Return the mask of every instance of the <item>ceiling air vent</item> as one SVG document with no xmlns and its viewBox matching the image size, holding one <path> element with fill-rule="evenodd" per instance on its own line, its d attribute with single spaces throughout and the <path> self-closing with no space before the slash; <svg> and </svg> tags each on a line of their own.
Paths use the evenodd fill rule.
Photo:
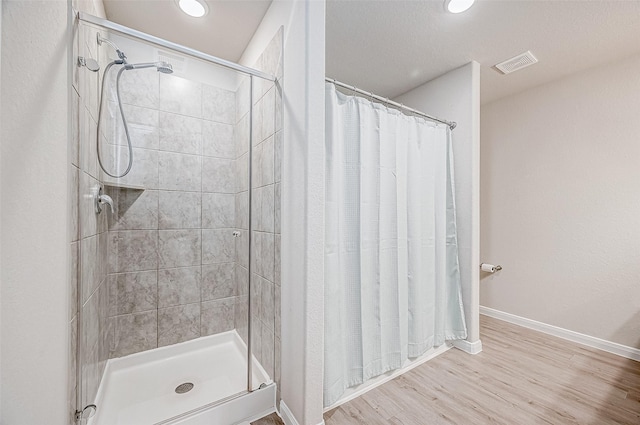
<svg viewBox="0 0 640 425">
<path fill-rule="evenodd" d="M 538 62 L 537 58 L 529 51 L 525 52 L 507 60 L 495 65 L 495 68 L 504 74 L 508 74 L 529 66 L 534 64 Z"/>
<path fill-rule="evenodd" d="M 186 71 L 186 64 L 187 66 L 186 58 L 173 53 L 161 50 L 158 50 L 157 55 L 158 61 L 162 61 L 170 63 L 175 74 L 184 75 Z"/>
</svg>

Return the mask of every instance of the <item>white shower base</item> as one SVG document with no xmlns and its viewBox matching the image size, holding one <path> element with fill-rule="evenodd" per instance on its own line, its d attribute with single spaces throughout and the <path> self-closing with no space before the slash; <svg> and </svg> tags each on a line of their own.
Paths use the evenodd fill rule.
<svg viewBox="0 0 640 425">
<path fill-rule="evenodd" d="M 194 425 L 203 423 L 225 425 L 230 425 L 258 418 L 275 410 L 275 386 L 259 362 L 253 357 L 253 383 L 256 388 L 262 383 L 270 384 L 266 388 L 246 394 L 247 384 L 247 348 L 236 330 L 126 356 L 108 361 L 96 399 L 97 411 L 95 416 L 88 421 L 87 425 L 151 425 L 160 423 Z M 175 388 L 185 382 L 194 383 L 193 389 L 183 394 L 176 394 Z M 219 403 L 208 409 L 195 410 L 237 395 L 241 395 L 224 403 Z M 187 412 L 194 412 L 186 418 L 169 420 Z"/>
</svg>

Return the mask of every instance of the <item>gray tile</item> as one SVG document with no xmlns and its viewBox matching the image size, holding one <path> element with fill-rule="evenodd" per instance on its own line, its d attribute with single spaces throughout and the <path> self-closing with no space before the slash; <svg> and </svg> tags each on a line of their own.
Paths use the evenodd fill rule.
<svg viewBox="0 0 640 425">
<path fill-rule="evenodd" d="M 235 159 L 236 155 L 236 151 L 234 133 L 234 126 L 230 124 L 219 123 L 211 121 L 203 121 L 202 126 L 203 130 L 202 135 L 203 151 L 203 155 L 231 159 Z"/>
<path fill-rule="evenodd" d="M 274 237 L 274 282 L 277 286 L 281 286 L 281 235 L 277 233 Z"/>
<path fill-rule="evenodd" d="M 262 99 L 259 99 L 254 105 L 252 109 L 252 116 L 251 123 L 252 125 L 251 140 L 254 147 L 260 144 L 264 140 L 264 136 L 262 124 L 263 118 L 263 106 Z"/>
<path fill-rule="evenodd" d="M 253 209 L 253 213 L 252 217 L 253 221 L 253 230 L 274 233 L 274 184 L 265 186 L 253 190 L 254 196 L 252 200 Z"/>
<path fill-rule="evenodd" d="M 230 91 L 207 85 L 202 85 L 202 115 L 205 119 L 218 122 L 230 124 L 235 124 L 235 118 L 236 114 L 235 109 L 235 93 Z"/>
<path fill-rule="evenodd" d="M 261 318 L 263 322 L 270 330 L 274 329 L 275 316 L 274 297 L 274 287 L 273 283 L 263 278 L 261 286 L 261 293 L 260 297 L 261 305 Z"/>
<path fill-rule="evenodd" d="M 99 182 L 84 172 L 79 172 L 79 196 L 78 194 L 79 205 L 78 212 L 80 224 L 80 239 L 97 234 L 97 223 L 98 219 L 95 210 L 95 206 L 94 199 L 99 187 Z"/>
<path fill-rule="evenodd" d="M 105 232 L 97 234 L 97 256 L 96 260 L 97 264 L 97 273 L 98 281 L 102 283 L 106 278 L 109 271 L 109 233 L 105 231 Z"/>
<path fill-rule="evenodd" d="M 114 273 L 150 270 L 157 269 L 158 265 L 158 231 L 152 230 L 133 230 L 125 231 L 109 232 L 109 272 Z"/>
<path fill-rule="evenodd" d="M 274 234 L 259 232 L 254 232 L 254 239 L 253 239 L 255 248 L 253 257 L 254 261 L 254 269 L 256 273 L 270 281 L 274 281 L 274 258 L 275 254 L 274 249 Z"/>
<path fill-rule="evenodd" d="M 249 186 L 249 179 L 248 158 L 249 156 L 248 153 L 237 159 L 234 163 L 235 170 L 236 188 L 236 192 L 247 191 Z M 253 164 L 257 167 L 257 162 Z M 255 153 L 254 154 L 254 158 L 256 158 Z"/>
<path fill-rule="evenodd" d="M 69 240 L 73 242 L 79 240 L 79 186 L 80 188 L 79 179 L 79 169 L 72 165 L 69 168 L 69 191 L 70 197 L 69 229 Z"/>
<path fill-rule="evenodd" d="M 202 153 L 203 139 L 203 123 L 201 119 L 187 116 L 164 112 L 160 112 L 160 134 L 159 145 L 161 150 L 199 155 Z"/>
<path fill-rule="evenodd" d="M 269 43 L 265 49 L 263 53 L 263 62 L 262 60 L 263 71 L 272 75 L 277 75 L 280 65 L 282 57 L 282 30 L 279 30 L 273 38 Z"/>
<path fill-rule="evenodd" d="M 260 276 L 255 273 L 252 273 L 252 278 L 249 289 L 251 302 L 251 313 L 252 317 L 262 322 L 263 310 L 263 304 L 261 299 L 263 290 L 262 290 L 264 279 Z"/>
<path fill-rule="evenodd" d="M 274 332 L 276 337 L 279 338 L 281 337 L 281 289 L 279 285 L 274 285 Z"/>
<path fill-rule="evenodd" d="M 249 217 L 248 210 L 248 191 L 244 191 L 235 195 L 235 227 L 243 229 L 248 229 L 248 221 Z"/>
<path fill-rule="evenodd" d="M 96 178 L 98 177 L 97 150 L 96 151 L 97 124 L 85 107 L 80 106 L 79 146 L 79 168 L 85 172 Z"/>
<path fill-rule="evenodd" d="M 199 156 L 167 152 L 159 152 L 159 188 L 166 190 L 197 191 L 201 191 L 201 157 Z"/>
<path fill-rule="evenodd" d="M 283 159 L 282 153 L 283 143 L 283 131 L 278 131 L 274 137 L 274 182 L 281 182 L 282 159 Z"/>
<path fill-rule="evenodd" d="M 158 238 L 158 264 L 160 268 L 184 267 L 191 266 L 200 265 L 201 255 L 201 230 L 160 230 Z"/>
<path fill-rule="evenodd" d="M 123 72 L 120 83 L 121 85 L 120 90 L 122 102 L 127 104 L 156 109 L 158 109 L 159 103 L 159 82 L 158 73 L 154 68 L 150 68 L 127 72 Z"/>
<path fill-rule="evenodd" d="M 77 360 L 77 342 L 78 322 L 76 317 L 69 324 L 70 339 L 69 337 L 69 357 L 67 373 L 67 379 L 68 397 L 69 405 L 75 413 L 76 406 L 75 406 L 77 391 L 76 392 L 77 386 L 76 377 L 78 361 Z M 73 423 L 68 424 L 73 425 Z"/>
<path fill-rule="evenodd" d="M 251 351 L 254 356 L 261 362 L 262 358 L 262 323 L 258 317 L 253 316 L 250 320 L 251 320 L 251 336 L 250 334 L 252 344 Z"/>
<path fill-rule="evenodd" d="M 100 297 L 98 292 L 96 289 L 91 295 L 82 307 L 83 332 L 82 339 L 83 349 L 91 348 L 98 344 L 100 333 Z"/>
<path fill-rule="evenodd" d="M 133 147 L 158 150 L 159 146 L 159 114 L 157 110 L 148 108 L 124 104 L 123 108 L 126 119 L 130 137 L 129 138 Z M 103 113 L 108 114 L 109 118 L 101 123 L 101 132 L 104 132 L 108 141 L 113 144 L 126 146 L 128 143 L 124 126 L 122 125 L 119 107 L 116 101 L 105 102 Z"/>
<path fill-rule="evenodd" d="M 234 325 L 236 330 L 239 334 L 242 339 L 246 344 L 248 341 L 248 302 L 246 296 L 237 296 L 236 300 L 234 312 L 235 319 L 234 320 Z"/>
<path fill-rule="evenodd" d="M 227 298 L 225 299 L 202 302 L 201 329 L 201 335 L 203 336 L 216 334 L 234 329 L 234 320 L 235 298 Z"/>
<path fill-rule="evenodd" d="M 236 240 L 235 249 L 236 261 L 242 266 L 248 269 L 248 243 L 249 241 L 248 236 L 249 234 L 247 230 L 239 230 L 240 236 Z"/>
<path fill-rule="evenodd" d="M 237 158 L 248 152 L 249 144 L 249 115 L 247 112 L 239 121 L 236 125 L 234 130 L 235 148 L 235 157 Z"/>
<path fill-rule="evenodd" d="M 138 190 L 110 187 L 106 186 L 106 193 L 114 199 L 115 215 L 108 212 L 109 226 L 109 230 L 137 230 L 158 229 L 158 191 L 154 190 Z"/>
<path fill-rule="evenodd" d="M 160 77 L 160 101 L 159 110 L 200 118 L 202 117 L 202 86 L 200 83 L 173 75 L 162 74 Z"/>
<path fill-rule="evenodd" d="M 274 375 L 274 353 L 275 349 L 274 344 L 274 336 L 273 331 L 264 326 L 263 325 L 262 329 L 261 344 L 261 350 L 262 354 L 261 358 L 261 363 L 268 375 L 271 379 Z"/>
<path fill-rule="evenodd" d="M 202 265 L 202 288 L 201 297 L 202 301 L 231 297 L 236 295 L 235 263 L 223 263 L 219 264 Z"/>
<path fill-rule="evenodd" d="M 281 183 L 276 183 L 274 186 L 274 232 L 278 234 L 281 233 Z"/>
<path fill-rule="evenodd" d="M 230 228 L 235 226 L 235 201 L 236 195 L 232 194 L 206 193 L 202 193 L 202 228 Z"/>
<path fill-rule="evenodd" d="M 234 160 L 222 159 L 210 157 L 203 157 L 202 174 L 202 191 L 205 192 L 228 193 L 236 193 L 236 180 L 234 170 Z"/>
<path fill-rule="evenodd" d="M 201 266 L 180 268 L 168 269 L 162 269 L 158 271 L 158 307 L 161 308 L 200 302 L 201 298 Z"/>
<path fill-rule="evenodd" d="M 232 229 L 213 230 L 203 229 L 202 232 L 202 264 L 226 263 L 235 261 L 235 240 Z"/>
<path fill-rule="evenodd" d="M 190 340 L 200 336 L 200 303 L 191 304 L 165 308 L 158 310 L 158 346 L 160 347 Z"/>
<path fill-rule="evenodd" d="M 275 87 L 276 92 L 275 95 L 275 131 L 277 132 L 282 130 L 283 126 L 283 88 L 282 81 L 277 81 Z"/>
<path fill-rule="evenodd" d="M 281 383 L 281 341 L 279 337 L 276 336 L 274 346 L 274 381 L 276 382 L 277 390 L 276 398 L 276 402 L 279 403 L 281 399 L 280 393 Z"/>
<path fill-rule="evenodd" d="M 112 274 L 108 276 L 109 284 L 110 316 L 114 316 L 134 313 L 156 309 L 158 306 L 158 277 L 157 273 L 154 269 L 153 271 L 138 272 L 118 274 Z"/>
<path fill-rule="evenodd" d="M 254 188 L 274 183 L 274 137 L 272 136 L 268 138 L 254 149 L 254 159 L 253 180 L 252 184 Z"/>
<path fill-rule="evenodd" d="M 78 166 L 79 164 L 79 149 L 80 127 L 80 99 L 77 92 L 74 90 L 71 91 L 72 98 L 71 105 L 72 103 L 71 118 L 71 135 L 69 143 L 69 150 L 70 160 L 71 164 Z"/>
<path fill-rule="evenodd" d="M 95 401 L 100 381 L 99 368 L 98 349 L 97 344 L 91 347 L 87 347 L 84 351 L 83 360 L 81 363 L 82 373 L 82 383 L 81 381 L 82 388 L 81 392 L 83 401 L 83 405 L 94 403 Z"/>
<path fill-rule="evenodd" d="M 236 263 L 235 266 L 236 288 L 236 293 L 239 295 L 247 295 L 249 291 L 248 269 Z"/>
<path fill-rule="evenodd" d="M 69 320 L 71 320 L 77 313 L 79 273 L 79 250 L 80 242 L 74 242 L 70 244 L 70 268 L 69 273 L 70 277 L 69 282 Z"/>
<path fill-rule="evenodd" d="M 116 178 L 105 176 L 103 181 L 112 183 L 139 186 L 149 189 L 158 189 L 158 151 L 138 148 L 133 148 L 133 160 L 131 170 L 124 177 Z M 108 150 L 105 154 L 107 170 L 112 174 L 120 175 L 124 173 L 129 163 L 129 154 L 127 146 L 117 145 L 109 145 Z"/>
<path fill-rule="evenodd" d="M 201 228 L 201 194 L 196 192 L 159 191 L 159 229 L 196 228 Z"/>
<path fill-rule="evenodd" d="M 275 131 L 275 89 L 275 85 L 269 89 L 269 90 L 264 96 L 262 100 L 262 133 L 263 139 L 273 135 Z"/>
<path fill-rule="evenodd" d="M 120 357 L 138 352 L 149 350 L 157 347 L 158 327 L 157 314 L 157 310 L 154 310 L 146 312 L 136 313 L 128 315 L 118 316 L 115 319 L 115 345 L 114 350 L 111 354 L 111 358 Z"/>
<path fill-rule="evenodd" d="M 83 239 L 80 243 L 80 280 L 81 298 L 83 303 L 87 301 L 97 288 L 100 283 L 100 273 L 98 261 L 98 237 L 96 235 Z"/>
<path fill-rule="evenodd" d="M 250 98 L 249 94 L 250 84 L 250 78 L 245 77 L 239 86 L 236 92 L 236 121 L 239 121 L 241 117 L 242 117 L 248 113 L 250 104 Z"/>
</svg>

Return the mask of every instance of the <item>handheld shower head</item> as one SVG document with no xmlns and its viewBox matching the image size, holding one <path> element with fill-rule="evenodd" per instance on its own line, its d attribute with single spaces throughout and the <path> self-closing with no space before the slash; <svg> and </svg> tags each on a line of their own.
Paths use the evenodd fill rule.
<svg viewBox="0 0 640 425">
<path fill-rule="evenodd" d="M 173 73 L 173 69 L 171 64 L 163 61 L 158 62 L 143 63 L 133 64 L 128 63 L 123 66 L 127 70 L 132 70 L 149 68 L 156 67 L 157 71 L 162 73 L 169 74 Z"/>
</svg>

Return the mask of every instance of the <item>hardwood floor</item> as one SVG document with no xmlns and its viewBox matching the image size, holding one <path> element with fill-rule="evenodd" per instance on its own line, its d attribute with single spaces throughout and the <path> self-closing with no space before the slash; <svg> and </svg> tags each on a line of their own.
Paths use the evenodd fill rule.
<svg viewBox="0 0 640 425">
<path fill-rule="evenodd" d="M 640 425 L 640 363 L 573 343 L 485 316 L 481 316 L 481 336 L 484 352 L 474 356 L 453 349 L 399 377 L 323 415 L 326 425 L 365 425 L 498 424 L 513 425 L 546 424 L 558 425 L 563 424 L 603 425 L 612 424 Z M 282 423 L 276 415 L 253 424 L 278 425 Z"/>
</svg>

